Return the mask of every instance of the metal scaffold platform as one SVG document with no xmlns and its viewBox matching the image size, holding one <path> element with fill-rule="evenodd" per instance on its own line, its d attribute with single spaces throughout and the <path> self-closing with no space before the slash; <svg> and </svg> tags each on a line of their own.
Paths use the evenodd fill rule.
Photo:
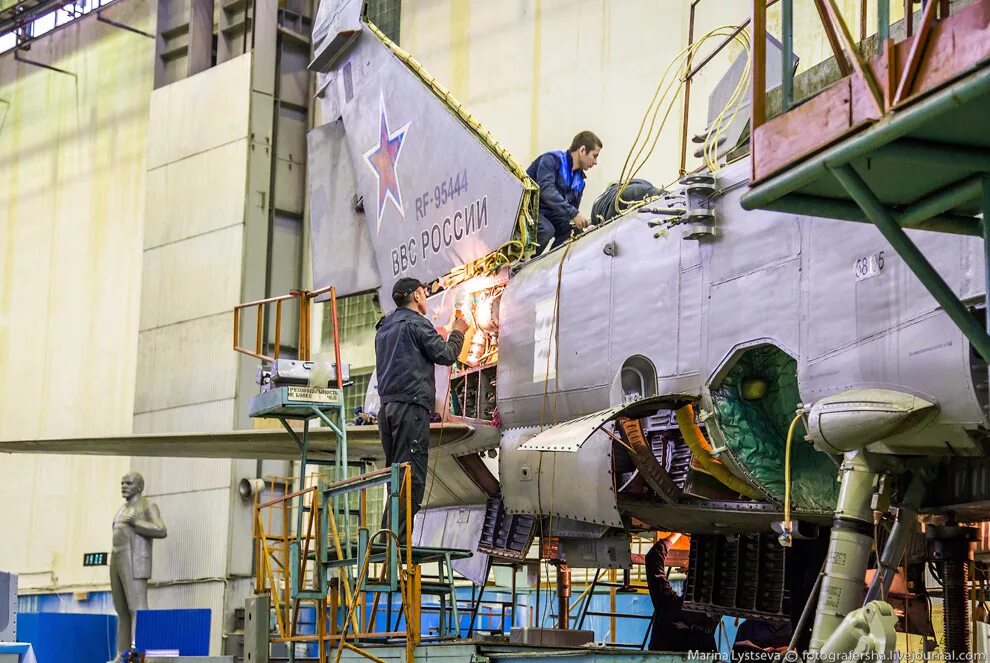
<svg viewBox="0 0 990 663">
<path fill-rule="evenodd" d="M 990 334 L 905 231 L 914 229 L 974 236 L 990 240 L 990 227 L 977 215 L 990 209 L 990 0 L 975 0 L 969 3 L 928 0 L 916 15 L 911 2 L 901 27 L 907 36 L 896 43 L 890 36 L 890 0 L 878 1 L 875 56 L 863 57 L 864 41 L 857 45 L 834 0 L 814 0 L 842 77 L 811 98 L 794 103 L 793 67 L 784 65 L 779 114 L 768 120 L 764 70 L 766 53 L 761 39 L 754 40 L 753 109 L 751 131 L 752 188 L 741 198 L 744 209 L 763 209 L 873 224 L 984 359 L 990 359 Z M 784 62 L 790 64 L 793 51 L 793 0 L 781 0 Z M 753 2 L 753 29 L 758 33 L 766 30 L 766 0 Z M 884 269 L 884 256 L 868 255 L 857 268 L 866 276 Z"/>
<path fill-rule="evenodd" d="M 436 596 L 439 601 L 439 639 L 457 637 L 460 631 L 453 561 L 472 556 L 470 551 L 422 547 L 400 538 L 397 531 L 412 532 L 411 475 L 407 462 L 368 472 L 366 462 L 349 463 L 344 391 L 348 377 L 341 356 L 335 289 L 330 287 L 315 291 L 295 291 L 287 295 L 239 305 L 234 310 L 234 350 L 262 361 L 257 374 L 261 392 L 250 400 L 249 415 L 253 419 L 277 421 L 298 449 L 296 478 L 281 480 L 279 495 L 255 504 L 256 594 L 264 597 L 263 620 L 274 613 L 275 631 L 256 646 L 267 648 L 270 641 L 288 645 L 288 661 L 295 661 L 297 643 L 315 647 L 317 660 L 324 663 L 332 656 L 339 662 L 345 651 L 377 662 L 382 659 L 368 652 L 364 642 L 400 642 L 401 659 L 412 662 L 421 639 L 422 595 Z M 335 358 L 330 366 L 320 366 L 310 357 L 311 302 L 324 296 L 330 308 Z M 286 301 L 298 304 L 298 348 L 295 359 L 281 358 L 282 310 Z M 313 455 L 310 442 L 314 423 L 321 423 L 333 434 L 332 455 L 322 450 Z M 248 310 L 256 315 L 254 347 L 241 346 L 242 318 Z M 265 354 L 266 322 L 270 308 L 274 308 L 272 355 Z M 330 467 L 330 479 L 309 476 L 310 465 Z M 437 577 L 423 580 L 422 566 L 436 563 Z M 384 492 L 384 509 L 375 510 L 380 492 Z M 393 609 L 395 594 L 401 599 L 397 610 Z M 300 627 L 313 626 L 307 633 Z"/>
</svg>

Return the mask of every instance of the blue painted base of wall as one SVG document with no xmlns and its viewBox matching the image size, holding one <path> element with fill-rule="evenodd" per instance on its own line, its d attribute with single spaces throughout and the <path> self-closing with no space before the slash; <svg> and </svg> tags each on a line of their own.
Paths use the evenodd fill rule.
<svg viewBox="0 0 990 663">
<path fill-rule="evenodd" d="M 135 641 L 138 651 L 146 652 L 152 650 L 177 650 L 181 656 L 207 656 L 209 652 L 210 630 L 210 619 L 211 611 L 207 609 L 176 609 L 172 610 L 142 610 L 137 612 L 135 634 Z"/>
<path fill-rule="evenodd" d="M 18 618 L 18 641 L 32 643 L 38 663 L 64 663 L 69 660 L 75 663 L 105 663 L 115 657 L 116 631 L 116 615 L 49 613 L 19 613 Z"/>
<path fill-rule="evenodd" d="M 92 591 L 81 595 L 71 593 L 63 594 L 57 593 L 22 595 L 18 596 L 18 614 L 29 613 L 51 613 L 94 614 L 115 615 L 111 591 Z M 86 598 L 75 598 L 82 595 Z"/>
</svg>

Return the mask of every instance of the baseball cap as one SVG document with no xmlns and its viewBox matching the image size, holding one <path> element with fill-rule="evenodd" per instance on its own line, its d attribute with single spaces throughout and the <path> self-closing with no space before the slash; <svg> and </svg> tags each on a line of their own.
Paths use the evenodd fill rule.
<svg viewBox="0 0 990 663">
<path fill-rule="evenodd" d="M 425 285 L 416 278 L 408 277 L 402 277 L 393 285 L 392 294 L 393 300 L 397 301 L 397 302 L 421 287 L 425 287 Z"/>
</svg>

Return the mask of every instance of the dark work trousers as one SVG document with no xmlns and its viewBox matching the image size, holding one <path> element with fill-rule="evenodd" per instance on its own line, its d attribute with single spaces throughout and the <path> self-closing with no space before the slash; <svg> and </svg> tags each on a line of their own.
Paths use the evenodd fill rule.
<svg viewBox="0 0 990 663">
<path fill-rule="evenodd" d="M 554 241 L 554 247 L 559 247 L 569 239 L 571 234 L 571 228 L 570 224 L 562 228 L 557 228 L 544 216 L 540 214 L 537 227 L 537 237 L 538 251 L 541 252 L 546 249 L 552 238 Z"/>
<path fill-rule="evenodd" d="M 380 435 L 387 465 L 409 462 L 411 466 L 412 500 L 412 517 L 420 510 L 424 494 L 427 474 L 430 417 L 427 409 L 419 405 L 401 402 L 389 402 L 384 405 L 379 415 L 379 423 Z M 404 510 L 405 502 L 403 499 L 400 503 L 400 514 L 398 526 L 393 528 L 401 542 L 405 541 L 405 528 L 406 520 Z M 382 521 L 383 529 L 388 525 L 389 507 L 386 503 Z"/>
</svg>

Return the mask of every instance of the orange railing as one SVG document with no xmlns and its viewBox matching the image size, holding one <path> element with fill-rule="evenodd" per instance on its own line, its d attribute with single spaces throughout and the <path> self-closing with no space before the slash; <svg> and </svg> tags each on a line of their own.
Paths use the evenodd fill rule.
<svg viewBox="0 0 990 663">
<path fill-rule="evenodd" d="M 750 135 L 751 176 L 753 181 L 761 180 L 800 158 L 889 115 L 946 78 L 949 70 L 962 71 L 971 64 L 966 55 L 935 48 L 939 23 L 949 18 L 949 0 L 931 0 L 924 5 L 918 24 L 914 24 L 913 1 L 904 0 L 904 21 L 907 38 L 897 43 L 890 37 L 890 0 L 878 0 L 874 55 L 864 52 L 867 35 L 866 2 L 861 3 L 858 43 L 835 0 L 817 0 L 799 5 L 801 9 L 813 5 L 839 71 L 840 80 L 813 94 L 817 99 L 794 99 L 792 62 L 794 29 L 793 10 L 799 6 L 794 0 L 781 0 L 782 88 L 780 113 L 768 118 L 766 68 L 767 7 L 778 0 L 753 0 L 751 21 L 753 33 L 751 94 L 752 104 Z M 948 41 L 982 33 L 967 24 L 977 19 L 953 14 L 960 35 L 942 36 Z M 797 126 L 817 126 L 821 131 L 805 132 L 796 140 L 781 141 L 777 136 L 793 130 L 788 121 Z M 945 61 L 926 74 L 925 57 L 941 58 Z M 824 126 L 825 113 L 833 114 L 838 120 Z M 786 119 L 792 109 L 799 116 Z"/>
<path fill-rule="evenodd" d="M 314 291 L 294 290 L 288 294 L 236 305 L 233 310 L 233 350 L 269 363 L 279 359 L 282 341 L 282 312 L 284 302 L 295 300 L 298 304 L 298 318 L 297 359 L 308 362 L 311 358 L 311 335 L 312 301 L 318 297 L 329 294 L 333 331 L 337 384 L 341 385 L 343 381 L 340 350 L 338 313 L 335 286 L 327 286 Z M 255 340 L 253 348 L 242 345 L 242 318 L 244 311 L 249 309 L 256 309 L 256 319 Z M 266 342 L 265 335 L 264 320 L 272 305 L 274 305 L 274 334 L 272 355 L 265 354 L 264 349 Z"/>
<path fill-rule="evenodd" d="M 331 483 L 293 489 L 295 479 L 270 479 L 265 487 L 275 495 L 263 501 L 256 494 L 254 510 L 254 532 L 256 559 L 256 592 L 269 594 L 277 625 L 270 640 L 288 643 L 311 643 L 316 644 L 320 663 L 326 663 L 332 651 L 338 660 L 344 648 L 372 658 L 354 642 L 368 638 L 397 637 L 406 638 L 407 660 L 413 662 L 412 652 L 420 638 L 421 570 L 413 564 L 411 541 L 398 541 L 394 531 L 373 529 L 365 545 L 356 580 L 343 565 L 337 568 L 338 578 L 322 578 L 325 555 L 320 554 L 320 549 L 332 549 L 337 559 L 343 559 L 355 542 L 341 533 L 330 500 L 341 499 L 352 493 L 358 493 L 358 523 L 365 533 L 369 524 L 379 516 L 368 512 L 367 491 L 385 485 L 387 493 L 403 503 L 406 531 L 412 531 L 411 476 L 409 464 L 403 464 L 397 473 L 390 467 Z M 381 594 L 390 594 L 387 583 L 382 584 L 385 574 L 397 573 L 400 598 L 408 627 L 403 631 L 376 631 Z M 386 547 L 397 551 L 397 565 L 391 570 L 387 561 L 380 564 L 379 582 L 366 586 L 371 573 L 372 543 L 386 536 Z M 315 633 L 299 633 L 301 601 L 315 603 Z M 307 515 L 293 533 L 292 510 L 301 506 Z M 375 598 L 369 614 L 367 610 L 370 596 Z M 291 552 L 294 544 L 298 546 L 296 556 Z"/>
</svg>

